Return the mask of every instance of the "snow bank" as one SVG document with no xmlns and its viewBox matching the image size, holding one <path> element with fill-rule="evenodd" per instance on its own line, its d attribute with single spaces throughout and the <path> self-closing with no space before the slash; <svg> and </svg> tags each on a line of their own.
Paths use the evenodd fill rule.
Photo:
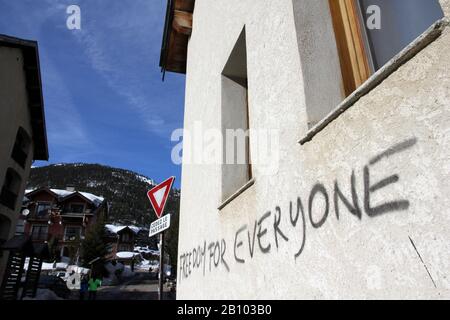
<svg viewBox="0 0 450 320">
<path fill-rule="evenodd" d="M 117 252 L 116 255 L 117 258 L 120 259 L 131 259 L 140 256 L 140 253 L 130 252 Z"/>
<path fill-rule="evenodd" d="M 140 247 L 138 246 L 134 248 L 134 251 L 137 252 L 146 254 L 159 255 L 159 251 L 158 250 L 154 250 L 147 247 Z"/>
</svg>

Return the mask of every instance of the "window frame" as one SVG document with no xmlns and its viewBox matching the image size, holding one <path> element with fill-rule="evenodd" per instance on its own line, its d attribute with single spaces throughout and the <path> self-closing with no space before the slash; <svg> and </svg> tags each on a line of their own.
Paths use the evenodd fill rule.
<svg viewBox="0 0 450 320">
<path fill-rule="evenodd" d="M 16 136 L 15 142 L 11 154 L 11 158 L 23 169 L 24 169 L 28 159 L 31 147 L 31 140 L 30 136 L 24 128 L 19 127 Z"/>
<path fill-rule="evenodd" d="M 360 0 L 328 0 L 338 52 L 341 68 L 342 84 L 345 97 L 349 96 L 364 83 L 374 74 L 386 64 L 378 65 L 378 60 L 380 58 L 375 55 L 373 46 L 369 39 L 371 36 L 370 31 L 366 27 L 366 18 L 364 10 Z M 430 27 L 440 19 L 428 23 Z M 427 30 L 425 29 L 416 36 L 418 36 Z M 399 54 L 405 47 L 395 54 Z"/>
<path fill-rule="evenodd" d="M 360 86 L 373 74 L 373 68 L 371 62 L 371 54 L 367 47 L 364 27 L 362 26 L 361 11 L 358 1 L 354 0 L 329 0 L 331 14 L 336 41 L 341 69 L 343 84 L 343 90 L 346 97 L 356 90 Z"/>
<path fill-rule="evenodd" d="M 76 236 L 75 235 L 75 240 L 68 239 L 67 233 L 68 229 L 72 228 L 73 229 L 77 229 L 79 230 L 78 237 L 80 240 L 82 236 L 82 228 L 81 226 L 71 225 L 66 225 L 64 228 L 64 241 L 74 241 L 76 240 Z"/>
<path fill-rule="evenodd" d="M 49 226 L 44 224 L 33 224 L 31 228 L 31 239 L 34 241 L 47 241 L 49 233 Z M 35 238 L 35 229 L 36 229 L 39 228 L 39 230 L 45 229 L 47 230 L 44 237 L 43 238 L 44 233 L 40 232 L 38 233 L 39 237 Z"/>
<path fill-rule="evenodd" d="M 82 202 L 78 203 L 74 202 L 69 204 L 69 213 L 82 214 L 86 211 L 86 204 L 84 203 L 80 203 Z M 72 209 L 72 206 L 82 206 L 82 210 L 81 212 L 77 212 Z"/>
<path fill-rule="evenodd" d="M 22 177 L 17 171 L 12 168 L 8 168 L 5 176 L 0 195 L 0 204 L 14 211 L 17 207 L 18 197 L 22 187 Z"/>
<path fill-rule="evenodd" d="M 53 203 L 48 201 L 38 201 L 36 207 L 36 212 L 35 210 L 36 217 L 44 217 L 49 214 L 50 213 L 48 213 L 44 215 L 40 215 L 39 212 L 39 207 L 42 206 L 49 206 L 50 208 L 46 210 L 50 211 L 52 207 Z"/>
</svg>

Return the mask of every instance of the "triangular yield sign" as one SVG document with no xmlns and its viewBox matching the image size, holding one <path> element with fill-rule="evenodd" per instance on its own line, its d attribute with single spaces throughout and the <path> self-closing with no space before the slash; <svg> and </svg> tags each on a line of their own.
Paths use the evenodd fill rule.
<svg viewBox="0 0 450 320">
<path fill-rule="evenodd" d="M 165 206 L 168 198 L 169 193 L 175 180 L 175 177 L 171 177 L 149 191 L 148 191 L 147 195 L 154 210 L 158 218 L 161 218 Z"/>
</svg>

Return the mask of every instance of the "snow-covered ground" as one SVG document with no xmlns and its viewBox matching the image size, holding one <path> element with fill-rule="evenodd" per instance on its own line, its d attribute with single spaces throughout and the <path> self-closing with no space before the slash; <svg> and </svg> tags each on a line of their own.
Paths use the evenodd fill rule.
<svg viewBox="0 0 450 320">
<path fill-rule="evenodd" d="M 148 247 L 140 247 L 138 246 L 134 248 L 135 253 L 136 252 L 150 254 L 159 256 L 159 252 L 160 251 L 151 249 Z"/>
</svg>

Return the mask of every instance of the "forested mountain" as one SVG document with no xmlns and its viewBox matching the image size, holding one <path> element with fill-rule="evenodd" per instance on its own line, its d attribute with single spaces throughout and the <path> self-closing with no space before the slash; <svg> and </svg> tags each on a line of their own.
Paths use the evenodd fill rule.
<svg viewBox="0 0 450 320">
<path fill-rule="evenodd" d="M 110 206 L 108 224 L 133 225 L 148 229 L 150 225 L 156 218 L 146 194 L 156 183 L 147 177 L 131 171 L 95 164 L 58 164 L 49 166 L 32 168 L 27 189 L 34 189 L 42 187 L 47 187 L 59 189 L 65 189 L 72 186 L 78 191 L 88 192 L 105 198 Z M 164 213 L 172 213 L 171 226 L 167 232 L 166 247 L 171 259 L 171 263 L 176 271 L 177 257 L 179 214 L 180 191 L 172 188 Z"/>
<path fill-rule="evenodd" d="M 49 166 L 32 168 L 28 184 L 27 189 L 34 189 L 42 187 L 47 187 L 59 189 L 64 189 L 68 187 L 73 187 L 78 191 L 84 191 L 103 197 L 107 200 L 110 207 L 109 212 L 109 222 L 119 224 L 131 224 L 142 227 L 149 227 L 150 223 L 156 219 L 146 194 L 155 184 L 152 179 L 131 171 L 104 166 L 96 164 L 59 164 Z M 169 197 L 165 212 L 171 212 L 177 216 L 179 211 L 179 190 L 173 189 Z"/>
</svg>

